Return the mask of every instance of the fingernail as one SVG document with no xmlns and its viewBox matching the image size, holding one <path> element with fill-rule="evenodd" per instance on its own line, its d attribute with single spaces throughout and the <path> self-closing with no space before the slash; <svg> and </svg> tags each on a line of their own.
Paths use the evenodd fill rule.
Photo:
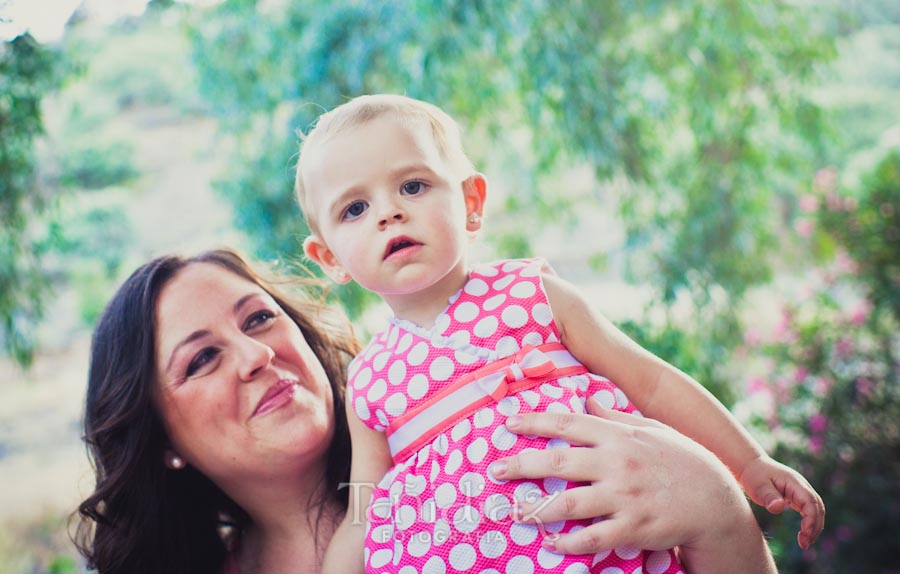
<svg viewBox="0 0 900 574">
<path fill-rule="evenodd" d="M 542 547 L 547 550 L 554 552 L 556 552 L 556 543 L 559 538 L 559 534 L 555 533 L 551 533 L 544 537 L 542 541 Z"/>
<path fill-rule="evenodd" d="M 491 465 L 490 470 L 494 477 L 500 478 L 506 473 L 508 466 L 505 461 L 497 461 Z"/>
<path fill-rule="evenodd" d="M 522 422 L 521 416 L 517 415 L 512 415 L 506 419 L 506 423 L 507 428 L 514 428 L 520 426 Z"/>
</svg>

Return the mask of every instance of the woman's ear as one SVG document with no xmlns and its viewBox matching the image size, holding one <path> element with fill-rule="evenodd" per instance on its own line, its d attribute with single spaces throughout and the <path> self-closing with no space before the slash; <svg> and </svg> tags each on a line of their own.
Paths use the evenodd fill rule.
<svg viewBox="0 0 900 574">
<path fill-rule="evenodd" d="M 479 173 L 475 173 L 464 180 L 462 185 L 466 207 L 467 221 L 467 231 L 477 231 L 481 226 L 483 212 L 487 191 L 487 182 L 484 176 Z"/>
<path fill-rule="evenodd" d="M 329 276 L 332 280 L 339 284 L 346 284 L 352 279 L 347 272 L 340 264 L 334 254 L 328 247 L 323 240 L 313 233 L 305 239 L 303 245 L 303 250 L 308 257 L 320 266 L 324 273 Z"/>
</svg>

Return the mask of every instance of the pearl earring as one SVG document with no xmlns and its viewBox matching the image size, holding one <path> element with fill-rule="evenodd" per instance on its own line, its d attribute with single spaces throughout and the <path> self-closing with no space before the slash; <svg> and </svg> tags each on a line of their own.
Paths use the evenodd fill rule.
<svg viewBox="0 0 900 574">
<path fill-rule="evenodd" d="M 473 213 L 468 216 L 468 223 L 472 224 L 476 224 L 480 222 L 480 218 L 478 214 L 477 213 Z"/>
<path fill-rule="evenodd" d="M 172 455 L 169 459 L 169 467 L 174 470 L 179 470 L 185 468 L 185 463 L 184 459 L 176 455 Z"/>
</svg>

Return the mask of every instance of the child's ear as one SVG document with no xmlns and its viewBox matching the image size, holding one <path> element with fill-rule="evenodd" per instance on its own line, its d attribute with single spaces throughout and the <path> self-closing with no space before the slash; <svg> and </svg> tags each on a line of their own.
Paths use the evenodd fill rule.
<svg viewBox="0 0 900 574">
<path fill-rule="evenodd" d="M 462 185 L 465 199 L 467 218 L 467 228 L 471 231 L 475 231 L 480 228 L 487 191 L 487 182 L 484 176 L 479 173 L 475 173 L 464 180 Z"/>
<path fill-rule="evenodd" d="M 318 264 L 325 274 L 338 284 L 346 284 L 352 279 L 340 264 L 334 254 L 323 240 L 313 233 L 305 239 L 303 245 L 303 249 L 306 255 L 312 260 Z"/>
</svg>

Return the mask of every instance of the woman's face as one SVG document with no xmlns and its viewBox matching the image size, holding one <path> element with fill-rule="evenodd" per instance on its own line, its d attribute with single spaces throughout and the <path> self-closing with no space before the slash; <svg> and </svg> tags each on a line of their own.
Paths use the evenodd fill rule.
<svg viewBox="0 0 900 574">
<path fill-rule="evenodd" d="M 333 395 L 325 372 L 296 324 L 261 287 L 213 263 L 194 263 L 179 271 L 160 291 L 157 309 L 157 364 L 159 376 L 158 405 L 175 452 L 223 488 L 282 472 L 295 472 L 321 465 L 333 433 Z"/>
</svg>

